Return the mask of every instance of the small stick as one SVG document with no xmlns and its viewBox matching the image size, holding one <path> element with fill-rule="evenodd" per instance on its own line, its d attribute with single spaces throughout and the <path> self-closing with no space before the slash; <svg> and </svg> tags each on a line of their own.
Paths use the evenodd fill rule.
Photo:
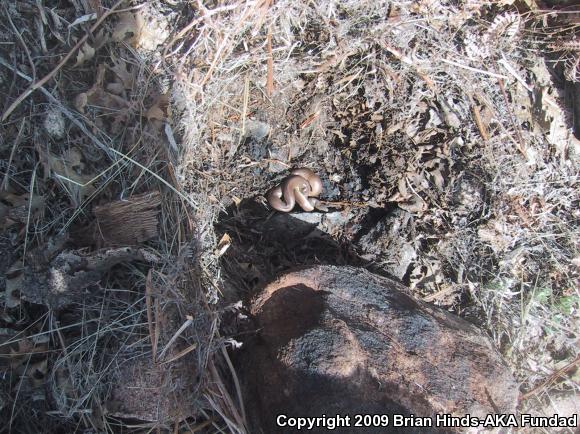
<svg viewBox="0 0 580 434">
<path fill-rule="evenodd" d="M 268 29 L 267 40 L 267 56 L 268 54 L 267 63 L 267 79 L 266 90 L 267 96 L 271 98 L 274 90 L 273 75 L 273 65 L 272 42 L 272 32 L 271 27 Z"/>
<path fill-rule="evenodd" d="M 500 79 L 508 79 L 508 77 L 504 75 L 491 72 L 480 69 L 475 68 L 465 65 L 459 63 L 454 61 L 443 58 L 439 59 L 445 63 L 474 72 L 480 73 L 486 75 Z"/>
<path fill-rule="evenodd" d="M 505 57 L 502 52 L 502 58 L 497 62 L 500 64 L 522 84 L 529 92 L 533 92 L 533 87 L 528 84 L 515 70 L 509 63 Z"/>
<path fill-rule="evenodd" d="M 499 78 L 497 79 L 504 100 L 509 117 L 518 139 L 516 142 L 516 146 L 523 156 L 527 159 L 528 155 L 527 151 L 524 146 L 524 140 L 519 126 L 516 122 L 512 111 L 510 105 L 506 90 L 504 84 L 503 79 Z"/>
<path fill-rule="evenodd" d="M 38 162 L 33 171 L 30 186 L 30 191 L 29 204 L 27 216 L 26 228 L 23 251 L 22 256 L 22 263 L 24 268 L 25 263 L 27 247 L 29 231 L 30 222 L 32 206 L 33 204 L 34 186 L 36 179 L 36 173 Z"/>
<path fill-rule="evenodd" d="M 21 124 L 18 131 L 16 139 L 14 140 L 12 148 L 9 157 L 6 172 L 4 176 L 3 181 L 1 185 L 2 190 L 8 190 L 8 181 L 10 172 L 10 168 L 13 160 L 16 148 L 19 146 L 24 125 L 26 119 L 22 119 Z"/>
<path fill-rule="evenodd" d="M 30 64 L 32 72 L 32 76 L 35 81 L 36 78 L 36 68 L 31 56 L 30 50 L 29 50 L 20 33 L 14 24 L 10 16 L 10 14 L 5 5 L 4 7 L 6 14 L 6 16 L 12 28 L 14 33 L 22 46 L 26 54 Z"/>
<path fill-rule="evenodd" d="M 101 25 L 104 20 L 114 12 L 117 7 L 119 7 L 124 0 L 118 0 L 113 6 L 113 7 L 103 14 L 90 29 L 63 58 L 56 66 L 55 68 L 41 79 L 35 82 L 14 101 L 4 112 L 0 121 L 5 121 L 10 114 L 29 96 L 36 90 L 48 82 L 68 61 L 81 47 L 87 40 L 92 33 Z"/>
<path fill-rule="evenodd" d="M 568 371 L 577 365 L 580 361 L 580 356 L 577 356 L 575 359 L 563 367 L 552 373 L 545 381 L 534 387 L 530 390 L 522 395 L 520 400 L 522 401 L 526 400 L 536 393 L 540 390 L 546 387 L 552 383 Z"/>
<path fill-rule="evenodd" d="M 156 338 L 157 336 L 155 332 L 158 325 L 154 318 L 153 311 L 153 305 L 152 298 L 153 294 L 152 279 L 152 269 L 150 269 L 147 275 L 145 289 L 146 287 L 146 304 L 148 325 L 151 343 L 152 345 L 152 353 L 153 363 L 157 363 L 157 347 L 158 343 Z"/>
<path fill-rule="evenodd" d="M 400 61 L 411 67 L 415 69 L 416 73 L 423 79 L 431 90 L 435 93 L 437 93 L 437 87 L 431 78 L 419 67 L 415 63 L 412 59 L 405 55 L 398 49 L 387 44 L 382 41 L 382 47 L 389 52 L 395 56 Z"/>
<path fill-rule="evenodd" d="M 474 117 L 475 122 L 482 137 L 486 143 L 489 139 L 489 135 L 486 127 L 483 123 L 479 109 L 476 104 L 472 96 L 468 94 L 468 96 Z"/>
</svg>

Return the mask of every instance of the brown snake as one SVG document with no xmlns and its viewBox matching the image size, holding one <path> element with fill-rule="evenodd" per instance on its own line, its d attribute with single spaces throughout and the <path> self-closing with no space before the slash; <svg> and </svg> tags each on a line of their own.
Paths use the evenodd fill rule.
<svg viewBox="0 0 580 434">
<path fill-rule="evenodd" d="M 312 196 L 319 196 L 322 191 L 322 182 L 319 176 L 315 174 L 312 170 L 305 168 L 291 170 L 291 175 L 285 178 L 281 184 L 269 190 L 266 196 L 268 203 L 275 209 L 282 212 L 288 212 L 292 210 L 297 203 L 305 211 L 312 212 L 315 208 L 323 211 L 327 210 L 318 199 Z"/>
</svg>

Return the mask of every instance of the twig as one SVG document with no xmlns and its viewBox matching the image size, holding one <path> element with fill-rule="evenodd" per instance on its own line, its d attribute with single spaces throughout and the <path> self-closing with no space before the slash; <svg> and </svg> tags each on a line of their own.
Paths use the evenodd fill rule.
<svg viewBox="0 0 580 434">
<path fill-rule="evenodd" d="M 12 28 L 14 33 L 22 46 L 26 54 L 30 64 L 32 72 L 33 79 L 36 80 L 36 69 L 29 50 L 20 33 L 14 24 L 10 16 L 11 15 L 4 4 L 5 14 Z"/>
<path fill-rule="evenodd" d="M 267 57 L 268 55 L 267 62 L 267 75 L 266 92 L 267 96 L 271 98 L 273 93 L 274 88 L 273 77 L 273 65 L 272 42 L 272 32 L 271 27 L 268 29 L 267 40 Z"/>
<path fill-rule="evenodd" d="M 456 66 L 460 68 L 468 70 L 486 75 L 497 78 L 502 79 L 507 79 L 508 77 L 507 76 L 479 69 L 467 66 L 454 61 L 443 58 L 439 59 L 445 63 Z"/>
<path fill-rule="evenodd" d="M 538 392 L 541 388 L 542 389 L 546 387 L 564 374 L 569 370 L 576 366 L 580 361 L 580 356 L 577 356 L 574 360 L 558 370 L 554 372 L 544 381 L 538 385 L 534 387 L 529 391 L 525 393 L 520 397 L 522 401 L 527 399 Z"/>
<path fill-rule="evenodd" d="M 515 70 L 508 62 L 502 52 L 502 58 L 497 62 L 501 65 L 521 83 L 529 92 L 533 92 L 533 87 L 528 84 L 527 83 Z"/>
<path fill-rule="evenodd" d="M 405 55 L 398 49 L 389 45 L 382 41 L 381 42 L 381 46 L 387 51 L 394 55 L 398 60 L 407 65 L 413 68 L 416 72 L 425 82 L 428 86 L 433 92 L 437 93 L 437 87 L 431 78 L 418 66 L 416 64 L 412 59 Z"/>
<path fill-rule="evenodd" d="M 180 197 L 195 209 L 197 209 L 197 205 L 192 199 L 187 197 L 182 193 L 180 192 L 167 181 L 157 174 L 141 164 L 130 157 L 117 150 L 113 148 L 109 148 L 109 150 L 118 155 L 126 159 L 151 175 L 168 187 L 172 191 Z"/>
<path fill-rule="evenodd" d="M 30 221 L 31 213 L 33 202 L 33 196 L 34 186 L 36 179 L 36 171 L 38 163 L 34 168 L 31 179 L 30 188 L 30 193 L 29 202 L 26 225 L 24 243 L 22 258 L 23 267 L 24 268 L 26 255 L 28 238 Z"/>
<path fill-rule="evenodd" d="M 157 343 L 158 345 L 157 335 L 155 332 L 158 327 L 157 323 L 154 318 L 153 313 L 153 308 L 152 297 L 153 293 L 152 280 L 152 269 L 150 269 L 147 275 L 145 289 L 146 289 L 145 294 L 146 305 L 148 325 L 151 343 L 152 345 L 152 353 L 153 363 L 156 363 L 157 359 Z"/>
<path fill-rule="evenodd" d="M 467 94 L 468 98 L 470 101 L 470 103 L 476 124 L 481 135 L 483 140 L 486 142 L 489 140 L 489 135 L 487 129 L 482 120 L 480 111 L 471 95 Z"/>
<path fill-rule="evenodd" d="M 498 82 L 506 107 L 506 111 L 508 112 L 510 120 L 517 136 L 518 140 L 516 143 L 518 149 L 526 159 L 528 159 L 528 155 L 527 151 L 524 146 L 524 140 L 519 127 L 514 118 L 514 115 L 512 111 L 504 84 L 502 79 L 498 77 Z"/>
<path fill-rule="evenodd" d="M 227 352 L 225 346 L 222 346 L 221 349 L 225 360 L 232 375 L 234 382 L 239 403 L 240 407 L 241 415 L 244 425 L 244 426 L 248 426 L 246 416 L 244 403 L 240 385 L 236 372 Z"/>
<path fill-rule="evenodd" d="M 8 180 L 10 171 L 10 167 L 12 163 L 16 148 L 17 148 L 20 143 L 22 133 L 25 121 L 25 119 L 22 119 L 16 138 L 13 143 L 13 145 L 9 157 L 6 172 L 4 176 L 3 181 L 1 186 L 2 190 L 8 190 Z"/>
<path fill-rule="evenodd" d="M 113 7 L 103 14 L 90 29 L 75 45 L 63 58 L 56 66 L 56 67 L 41 79 L 35 82 L 14 101 L 5 111 L 2 116 L 1 121 L 5 121 L 10 114 L 29 96 L 36 90 L 40 88 L 50 80 L 68 61 L 81 47 L 88 39 L 90 34 L 92 34 L 102 23 L 106 18 L 112 14 L 115 10 L 124 0 L 118 0 L 113 6 Z"/>
</svg>

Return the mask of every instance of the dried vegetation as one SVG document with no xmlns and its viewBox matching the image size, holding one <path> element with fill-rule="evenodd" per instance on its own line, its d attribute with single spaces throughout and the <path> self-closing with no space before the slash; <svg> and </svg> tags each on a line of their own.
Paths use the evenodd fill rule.
<svg viewBox="0 0 580 434">
<path fill-rule="evenodd" d="M 578 392 L 578 140 L 580 116 L 573 114 L 567 89 L 579 88 L 578 12 L 542 10 L 531 0 L 519 9 L 509 1 L 277 1 L 187 2 L 160 0 L 142 3 L 76 0 L 69 3 L 49 0 L 4 3 L 0 8 L 0 91 L 5 96 L 0 134 L 3 179 L 0 194 L 0 264 L 4 273 L 0 333 L 0 432 L 39 432 L 40 428 L 104 431 L 163 429 L 245 432 L 243 402 L 236 392 L 236 375 L 225 349 L 238 344 L 223 332 L 235 333 L 240 301 L 282 269 L 311 262 L 359 263 L 402 279 L 417 296 L 444 306 L 484 326 L 493 337 L 521 383 L 521 410 L 537 412 Z M 283 232 L 273 235 L 264 229 L 273 221 L 261 195 L 296 166 L 312 167 L 323 179 L 330 214 L 309 216 L 333 248 L 325 251 L 311 234 L 297 249 Z"/>
</svg>

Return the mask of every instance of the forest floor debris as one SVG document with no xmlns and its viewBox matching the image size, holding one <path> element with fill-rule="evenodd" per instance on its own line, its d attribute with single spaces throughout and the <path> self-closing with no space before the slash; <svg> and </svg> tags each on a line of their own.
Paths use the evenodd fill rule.
<svg viewBox="0 0 580 434">
<path fill-rule="evenodd" d="M 190 416 L 166 412 L 143 422 L 148 428 L 244 432 L 243 404 L 233 386 L 236 375 L 225 349 L 239 346 L 235 321 L 242 321 L 241 302 L 276 275 L 297 265 L 318 263 L 360 265 L 401 279 L 414 296 L 441 305 L 487 330 L 521 384 L 520 411 L 539 411 L 578 393 L 579 270 L 578 235 L 578 163 L 580 130 L 578 8 L 541 9 L 536 1 L 343 1 L 298 2 L 287 0 L 188 2 L 164 0 L 141 2 L 28 0 L 0 5 L 0 62 L 1 122 L 0 261 L 0 367 L 6 375 L 0 376 L 0 432 L 88 429 L 111 432 L 134 422 L 135 413 L 110 402 L 116 377 L 136 362 L 164 363 L 168 379 L 160 385 L 193 402 Z M 296 167 L 309 167 L 322 177 L 329 214 L 274 216 L 262 196 Z M 13 283 L 23 276 L 51 276 L 65 266 L 69 277 L 83 273 L 84 283 L 53 304 L 30 298 Z M 139 208 L 148 223 L 137 233 L 115 227 L 116 212 L 149 193 L 156 196 Z M 118 252 L 99 261 L 98 274 L 85 275 L 90 259 L 107 252 Z M 303 235 L 299 241 L 280 229 L 282 225 Z M 119 249 L 130 248 L 139 253 L 119 258 Z M 66 256 L 77 258 L 69 265 L 57 262 Z"/>
</svg>

